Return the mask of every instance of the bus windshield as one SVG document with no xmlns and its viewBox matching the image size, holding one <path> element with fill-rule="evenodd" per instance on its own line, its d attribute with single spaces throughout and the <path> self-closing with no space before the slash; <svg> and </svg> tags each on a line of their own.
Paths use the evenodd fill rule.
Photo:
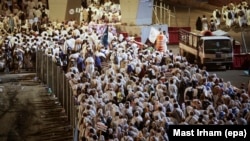
<svg viewBox="0 0 250 141">
<path fill-rule="evenodd" d="M 226 39 L 219 39 L 215 40 L 205 40 L 204 43 L 204 52 L 208 54 L 213 54 L 217 52 L 226 53 L 231 53 L 232 51 L 231 41 Z"/>
</svg>

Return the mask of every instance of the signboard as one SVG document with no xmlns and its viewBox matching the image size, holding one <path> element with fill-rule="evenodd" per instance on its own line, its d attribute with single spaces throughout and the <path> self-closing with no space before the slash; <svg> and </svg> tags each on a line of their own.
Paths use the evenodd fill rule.
<svg viewBox="0 0 250 141">
<path fill-rule="evenodd" d="M 73 15 L 75 13 L 74 9 L 70 9 L 69 12 L 70 15 Z"/>
</svg>

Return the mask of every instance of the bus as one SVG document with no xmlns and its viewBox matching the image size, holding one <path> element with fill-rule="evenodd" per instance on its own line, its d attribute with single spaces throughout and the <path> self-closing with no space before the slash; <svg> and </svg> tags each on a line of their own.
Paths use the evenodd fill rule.
<svg viewBox="0 0 250 141">
<path fill-rule="evenodd" d="M 211 31 L 197 32 L 193 32 L 187 31 L 183 29 L 180 29 L 179 34 L 179 45 L 180 55 L 186 57 L 187 61 L 190 63 L 194 63 L 199 65 L 200 67 L 205 66 L 208 68 L 218 68 L 223 66 L 226 69 L 231 69 L 233 65 L 233 46 L 235 41 L 230 37 L 223 31 L 209 32 Z"/>
</svg>

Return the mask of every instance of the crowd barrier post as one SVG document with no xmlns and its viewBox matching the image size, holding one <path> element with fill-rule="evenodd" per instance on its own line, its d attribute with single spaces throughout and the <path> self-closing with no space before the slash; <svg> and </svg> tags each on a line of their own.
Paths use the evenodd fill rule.
<svg viewBox="0 0 250 141">
<path fill-rule="evenodd" d="M 38 61 L 38 58 L 36 58 L 37 62 L 38 66 L 37 64 L 38 68 L 39 69 L 37 69 L 39 73 L 38 77 L 39 75 L 39 78 L 42 78 L 43 70 L 43 65 L 42 65 L 44 61 L 42 55 L 42 51 L 39 51 L 39 56 L 38 56 L 40 61 Z"/>
<path fill-rule="evenodd" d="M 47 56 L 47 87 L 51 89 L 50 82 L 50 76 L 51 78 L 50 72 L 51 74 L 50 60 L 49 56 Z"/>
<path fill-rule="evenodd" d="M 71 87 L 70 89 L 70 85 L 67 81 L 68 85 L 67 89 L 68 87 L 67 93 L 67 97 L 66 95 L 67 99 L 67 112 L 68 120 L 70 123 L 70 111 L 71 113 L 70 108 L 71 98 L 70 93 Z"/>
<path fill-rule="evenodd" d="M 41 74 L 40 78 L 43 83 L 44 81 L 44 72 L 45 74 L 44 70 L 45 64 L 44 66 L 45 63 L 44 56 L 41 52 L 41 65 L 40 63 L 41 69 Z M 39 59 L 40 59 L 40 58 L 39 57 Z"/>
<path fill-rule="evenodd" d="M 50 55 L 48 58 L 48 62 L 49 66 L 48 71 L 47 71 L 49 75 L 48 80 L 48 85 L 50 89 L 51 87 L 52 91 L 54 91 L 52 88 L 52 81 L 54 77 L 53 74 L 53 63 L 52 58 Z"/>
<path fill-rule="evenodd" d="M 45 70 L 44 72 L 46 66 L 45 63 L 46 63 L 45 60 L 45 55 L 41 54 L 41 61 L 42 59 L 41 66 L 41 79 L 44 84 L 45 82 L 45 76 L 44 78 L 45 74 Z"/>
<path fill-rule="evenodd" d="M 60 100 L 61 94 L 60 90 L 59 92 L 60 88 L 60 85 L 62 81 L 60 81 L 60 67 L 58 66 L 56 66 L 56 75 L 55 73 L 56 77 L 56 85 L 55 83 L 56 95 L 61 104 L 62 101 Z"/>
<path fill-rule="evenodd" d="M 54 96 L 56 96 L 57 95 L 55 86 L 57 77 L 56 76 L 56 72 L 55 71 L 56 69 L 55 68 L 56 64 L 52 62 L 54 61 L 51 59 L 52 65 L 51 64 L 52 72 L 51 70 L 52 75 L 51 80 L 51 88 L 53 91 Z"/>
<path fill-rule="evenodd" d="M 56 86 L 58 94 L 57 93 L 58 97 L 57 97 L 59 101 L 61 104 L 62 106 L 63 102 L 62 104 L 63 100 L 62 99 L 63 92 L 63 88 L 62 90 L 63 86 L 63 77 L 62 79 L 63 76 L 60 70 L 60 68 L 58 65 L 57 69 L 57 73 L 58 77 L 57 78 L 57 82 L 58 82 Z"/>
<path fill-rule="evenodd" d="M 44 54 L 43 57 L 44 61 L 43 74 L 43 78 L 44 84 L 47 84 L 47 70 L 48 66 L 47 61 L 47 55 Z"/>
<path fill-rule="evenodd" d="M 65 104 L 66 108 L 66 112 L 68 119 L 69 122 L 69 116 L 70 118 L 69 111 L 69 101 L 68 103 L 69 99 L 68 97 L 69 95 L 69 87 L 70 87 L 68 82 L 66 80 L 66 84 L 65 82 L 66 86 L 66 90 L 65 97 L 66 106 Z"/>
<path fill-rule="evenodd" d="M 74 104 L 73 100 L 74 102 L 74 98 L 72 90 L 70 87 L 69 100 L 69 109 L 70 117 L 70 121 L 71 125 L 75 126 L 74 125 L 73 118 L 74 114 L 73 116 L 73 109 L 74 111 L 73 107 L 74 109 L 73 102 Z"/>
<path fill-rule="evenodd" d="M 37 51 L 36 54 L 36 67 L 35 65 L 36 69 L 36 73 L 37 77 L 41 78 L 39 77 L 41 77 L 41 73 L 40 70 L 41 72 L 41 67 L 40 62 L 41 64 L 42 59 L 40 59 L 38 62 L 38 58 L 42 58 L 40 56 L 41 52 L 40 54 L 40 51 Z"/>
<path fill-rule="evenodd" d="M 67 79 L 65 75 L 64 75 L 63 79 L 64 77 L 63 82 L 63 107 L 66 111 L 66 97 L 67 83 Z"/>
<path fill-rule="evenodd" d="M 44 55 L 42 51 L 37 51 L 36 60 L 37 58 L 36 65 L 36 70 L 37 76 L 47 87 L 51 89 L 54 95 L 58 100 L 62 107 L 65 111 L 66 116 L 67 115 L 69 123 L 73 130 L 72 135 L 74 135 L 74 133 L 77 129 L 76 130 L 77 120 L 77 109 L 75 104 L 76 104 L 72 89 L 68 80 L 66 76 L 65 77 L 65 73 L 61 68 L 61 67 L 54 63 L 51 56 Z"/>
</svg>

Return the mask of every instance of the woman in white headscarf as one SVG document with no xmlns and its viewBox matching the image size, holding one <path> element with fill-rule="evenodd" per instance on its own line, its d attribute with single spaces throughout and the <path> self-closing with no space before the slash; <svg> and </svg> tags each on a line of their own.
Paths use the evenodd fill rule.
<svg viewBox="0 0 250 141">
<path fill-rule="evenodd" d="M 92 56 L 88 56 L 90 57 L 87 57 L 85 61 L 86 67 L 86 71 L 92 78 L 93 73 L 94 75 L 95 67 L 95 61 L 93 57 Z"/>
<path fill-rule="evenodd" d="M 238 13 L 237 12 L 238 16 L 238 21 L 239 27 L 243 27 L 245 24 L 246 26 L 247 20 L 245 12 L 243 12 L 243 10 L 240 6 Z"/>
</svg>

